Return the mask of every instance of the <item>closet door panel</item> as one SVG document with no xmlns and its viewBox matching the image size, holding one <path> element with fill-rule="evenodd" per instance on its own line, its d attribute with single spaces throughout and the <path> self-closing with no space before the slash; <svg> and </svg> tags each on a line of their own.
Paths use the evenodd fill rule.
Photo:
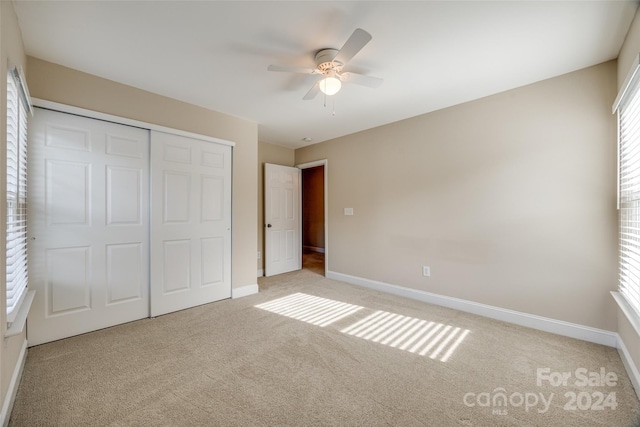
<svg viewBox="0 0 640 427">
<path fill-rule="evenodd" d="M 28 319 L 28 341 L 31 346 L 147 317 L 149 310 L 149 131 L 138 128 L 37 108 L 29 123 L 28 206 L 29 254 L 29 287 L 37 291 Z"/>
<path fill-rule="evenodd" d="M 155 316 L 231 297 L 231 147 L 201 140 L 152 131 L 151 135 L 152 189 L 151 281 L 151 314 Z"/>
</svg>

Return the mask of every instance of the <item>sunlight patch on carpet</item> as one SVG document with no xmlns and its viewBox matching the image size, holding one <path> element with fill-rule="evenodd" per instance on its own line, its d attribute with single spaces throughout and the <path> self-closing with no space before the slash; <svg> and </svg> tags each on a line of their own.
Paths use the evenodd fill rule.
<svg viewBox="0 0 640 427">
<path fill-rule="evenodd" d="M 345 334 L 422 356 L 427 356 L 432 359 L 447 362 L 470 332 L 470 330 L 385 311 L 376 311 L 340 331 Z M 257 308 L 322 327 L 327 326 L 347 317 L 365 308 L 360 306 L 302 293 L 297 293 L 254 306 Z"/>
<path fill-rule="evenodd" d="M 470 332 L 469 330 L 401 315 L 383 311 L 377 311 L 341 331 L 346 334 L 406 351 L 446 362 Z"/>
<path fill-rule="evenodd" d="M 296 293 L 291 295 L 258 305 L 254 307 L 291 318 L 322 327 L 327 326 L 346 317 L 355 313 L 364 307 L 319 297 L 302 293 Z"/>
</svg>

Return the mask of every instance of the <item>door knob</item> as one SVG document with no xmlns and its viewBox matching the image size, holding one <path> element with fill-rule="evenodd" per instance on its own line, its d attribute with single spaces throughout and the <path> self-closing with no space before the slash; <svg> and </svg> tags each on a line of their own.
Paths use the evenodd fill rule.
<svg viewBox="0 0 640 427">
<path fill-rule="evenodd" d="M 273 226 L 271 224 L 267 224 L 266 226 L 267 228 L 271 228 Z"/>
</svg>

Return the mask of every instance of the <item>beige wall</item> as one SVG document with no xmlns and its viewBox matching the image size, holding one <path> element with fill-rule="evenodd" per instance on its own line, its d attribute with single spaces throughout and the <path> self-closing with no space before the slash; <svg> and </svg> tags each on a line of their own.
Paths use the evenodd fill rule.
<svg viewBox="0 0 640 427">
<path fill-rule="evenodd" d="M 611 331 L 616 329 L 616 310 L 608 292 L 617 288 L 616 232 L 616 125 L 610 109 L 616 94 L 616 61 L 610 62 L 450 108 L 296 150 L 296 164 L 327 158 L 329 162 L 329 263 L 332 271 Z M 421 277 L 421 265 L 431 266 L 431 278 Z M 344 207 L 354 207 L 354 216 L 342 216 Z"/>
<path fill-rule="evenodd" d="M 634 61 L 640 52 L 640 10 L 638 10 L 632 23 L 619 54 L 618 61 L 618 68 L 617 72 L 618 88 L 620 88 L 624 81 Z"/>
<path fill-rule="evenodd" d="M 640 368 L 640 338 L 627 317 L 623 311 L 619 309 L 618 311 L 617 326 L 617 331 L 620 337 L 628 351 L 632 363 L 635 365 L 636 369 Z M 640 390 L 636 390 L 636 394 L 640 395 Z"/>
<path fill-rule="evenodd" d="M 263 183 L 264 175 L 264 164 L 268 163 L 286 166 L 295 166 L 295 153 L 293 149 L 288 148 L 264 142 L 258 142 L 258 167 L 257 171 L 258 175 L 258 220 L 257 224 L 258 236 L 258 243 L 257 250 L 261 252 L 261 257 L 257 261 L 257 270 L 264 270 L 264 187 Z"/>
<path fill-rule="evenodd" d="M 29 56 L 28 63 L 29 67 L 27 77 L 31 94 L 34 97 L 100 112 L 232 141 L 236 143 L 233 152 L 233 205 L 232 280 L 234 288 L 256 284 L 254 249 L 257 245 L 257 235 L 255 229 L 257 218 L 257 149 L 257 124 L 131 87 L 34 58 Z"/>
<path fill-rule="evenodd" d="M 7 65 L 8 61 L 12 66 L 20 65 L 26 69 L 26 60 L 20 31 L 12 2 L 3 0 L 0 4 L 0 30 L 1 82 L 6 82 L 7 76 Z M 18 364 L 20 352 L 26 339 L 25 333 L 7 339 L 3 339 L 0 345 L 0 407 L 8 397 L 8 390 L 12 376 Z M 0 121 L 2 130 L 0 139 L 1 143 L 0 152 L 0 168 L 3 172 L 0 188 L 0 206 L 1 218 L 0 223 L 6 224 L 6 179 L 6 120 L 6 90 L 2 89 L 0 93 Z M 6 331 L 6 298 L 0 298 L 0 320 L 2 337 Z M 6 295 L 5 268 L 6 259 L 2 257 L 0 263 L 0 295 Z M 4 242 L 6 238 L 6 232 L 5 227 L 0 227 L 0 241 Z M 5 83 L 0 83 L 4 87 Z"/>
</svg>

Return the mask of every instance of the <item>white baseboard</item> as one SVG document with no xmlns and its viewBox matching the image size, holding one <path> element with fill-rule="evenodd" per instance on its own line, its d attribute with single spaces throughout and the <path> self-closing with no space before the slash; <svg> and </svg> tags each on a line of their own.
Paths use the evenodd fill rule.
<svg viewBox="0 0 640 427">
<path fill-rule="evenodd" d="M 314 252 L 321 253 L 325 253 L 325 248 L 309 246 L 303 246 L 303 249 Z"/>
<path fill-rule="evenodd" d="M 535 329 L 612 347 L 616 347 L 618 341 L 616 333 L 591 327 L 516 311 L 465 300 L 408 288 L 331 271 L 327 271 L 326 277 L 332 279 L 396 295 L 458 310 Z"/>
<path fill-rule="evenodd" d="M 264 270 L 262 269 L 258 269 L 257 272 L 257 277 L 263 277 L 264 275 Z"/>
<path fill-rule="evenodd" d="M 253 285 L 248 285 L 236 288 L 232 288 L 232 299 L 235 299 L 251 295 L 256 294 L 260 291 L 259 290 L 258 284 L 251 284 Z"/>
<path fill-rule="evenodd" d="M 640 398 L 640 373 L 637 368 L 627 348 L 621 338 L 617 333 L 617 349 L 622 361 L 626 371 L 631 381 L 637 396 Z"/>
<path fill-rule="evenodd" d="M 7 394 L 3 403 L 0 415 L 0 419 L 2 423 L 2 426 L 6 427 L 9 422 L 11 413 L 15 400 L 26 360 L 27 354 L 27 340 L 25 339 L 23 343 L 22 348 L 12 375 Z"/>
</svg>

